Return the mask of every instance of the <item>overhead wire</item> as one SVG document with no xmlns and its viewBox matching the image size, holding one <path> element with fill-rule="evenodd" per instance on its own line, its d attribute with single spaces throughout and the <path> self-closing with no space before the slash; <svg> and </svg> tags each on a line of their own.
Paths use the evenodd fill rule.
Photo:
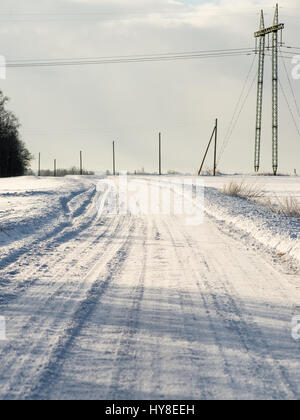
<svg viewBox="0 0 300 420">
<path fill-rule="evenodd" d="M 183 52 L 159 54 L 134 55 L 124 56 L 89 57 L 83 58 L 37 59 L 30 59 L 8 60 L 6 64 L 7 68 L 41 67 L 81 66 L 90 65 L 111 64 L 132 63 L 151 62 L 168 61 L 187 60 L 198 59 L 215 58 L 232 57 L 244 55 L 251 55 L 254 49 L 246 48 L 244 49 L 210 50 L 208 51 Z"/>
<path fill-rule="evenodd" d="M 284 98 L 286 102 L 287 106 L 292 118 L 294 124 L 297 132 L 300 138 L 300 130 L 295 117 L 291 106 L 288 100 L 287 96 L 280 79 L 278 79 L 281 90 Z"/>
<path fill-rule="evenodd" d="M 285 61 L 283 60 L 282 60 L 286 75 L 289 85 L 294 102 L 297 112 L 299 119 L 300 117 L 300 110 L 299 106 L 294 89 L 288 72 Z M 280 52 L 280 57 L 282 54 L 280 50 Z"/>
<path fill-rule="evenodd" d="M 243 101 L 242 100 L 247 86 L 254 66 L 256 59 L 256 54 L 250 66 L 249 72 L 247 74 L 245 82 L 244 82 L 242 90 L 237 103 L 235 107 L 234 112 L 227 131 L 219 153 L 217 163 L 219 164 L 221 160 L 230 141 L 244 108 L 251 92 L 254 84 L 257 77 L 258 72 L 256 72 L 251 84 Z"/>
</svg>

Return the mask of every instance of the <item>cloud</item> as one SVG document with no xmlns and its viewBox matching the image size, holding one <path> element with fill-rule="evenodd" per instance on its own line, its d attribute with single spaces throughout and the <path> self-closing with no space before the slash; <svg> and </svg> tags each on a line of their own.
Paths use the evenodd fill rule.
<svg viewBox="0 0 300 420">
<path fill-rule="evenodd" d="M 165 169 L 193 170 L 198 167 L 216 115 L 220 120 L 220 142 L 222 142 L 253 57 L 238 57 L 225 59 L 195 60 L 181 62 L 110 65 L 79 68 L 11 69 L 1 88 L 12 98 L 11 106 L 18 114 L 23 125 L 22 133 L 30 149 L 35 153 L 42 152 L 44 165 L 52 168 L 52 159 L 57 158 L 60 166 L 70 166 L 78 161 L 78 149 L 84 149 L 86 165 L 92 169 L 106 169 L 111 167 L 111 142 L 117 139 L 118 165 L 124 169 L 134 169 L 143 166 L 147 169 L 155 169 L 157 157 L 157 132 L 163 131 Z M 200 2 L 185 2 L 161 0 L 111 0 L 107 1 L 77 0 L 27 0 L 25 9 L 22 0 L 3 0 L 2 10 L 20 12 L 13 19 L 8 15 L 3 15 L 0 30 L 2 53 L 7 58 L 44 58 L 91 57 L 247 47 L 255 46 L 253 34 L 258 26 L 259 10 L 263 6 L 266 11 L 266 22 L 272 22 L 274 1 L 228 0 Z M 224 170 L 252 170 L 255 114 L 255 86 L 250 95 L 221 163 Z M 287 170 L 299 164 L 300 143 L 281 97 L 281 167 Z M 266 169 L 270 169 L 271 145 L 271 102 L 269 62 L 266 67 L 263 162 Z M 296 20 L 287 15 L 299 15 L 296 0 L 281 1 L 281 14 L 287 25 L 285 40 L 291 44 L 297 44 L 300 32 Z M 300 82 L 295 84 L 296 93 L 300 90 Z M 283 82 L 288 89 L 287 81 Z"/>
</svg>

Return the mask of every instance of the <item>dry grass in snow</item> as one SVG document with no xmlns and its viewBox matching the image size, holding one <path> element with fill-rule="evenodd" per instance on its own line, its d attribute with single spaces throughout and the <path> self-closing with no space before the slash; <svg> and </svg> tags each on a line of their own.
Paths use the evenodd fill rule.
<svg viewBox="0 0 300 420">
<path fill-rule="evenodd" d="M 290 196 L 282 198 L 278 198 L 275 203 L 265 196 L 263 186 L 256 184 L 250 184 L 243 181 L 239 182 L 235 181 L 232 181 L 228 184 L 223 186 L 222 192 L 227 195 L 244 198 L 248 200 L 256 201 L 260 204 L 266 206 L 270 210 L 275 213 L 282 214 L 288 217 L 300 218 L 300 203 L 298 199 L 294 196 Z"/>
<path fill-rule="evenodd" d="M 271 211 L 282 214 L 286 216 L 291 217 L 300 218 L 300 204 L 299 199 L 298 201 L 296 197 L 291 196 L 280 199 L 278 199 L 276 204 L 270 201 L 271 200 L 267 200 L 262 204 L 266 204 Z"/>
<path fill-rule="evenodd" d="M 251 200 L 255 200 L 260 198 L 263 197 L 264 193 L 263 189 L 260 185 L 256 184 L 248 184 L 244 181 L 239 182 L 233 181 L 231 181 L 228 185 L 224 185 L 223 188 L 222 192 L 227 195 L 235 196 L 236 197 L 240 197 Z"/>
</svg>

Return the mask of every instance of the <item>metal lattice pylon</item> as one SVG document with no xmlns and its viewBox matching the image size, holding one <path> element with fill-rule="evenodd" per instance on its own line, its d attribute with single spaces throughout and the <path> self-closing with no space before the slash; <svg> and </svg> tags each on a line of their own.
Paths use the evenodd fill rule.
<svg viewBox="0 0 300 420">
<path fill-rule="evenodd" d="M 272 163 L 274 175 L 277 175 L 278 165 L 278 32 L 284 30 L 284 24 L 279 24 L 279 12 L 278 5 L 277 3 L 274 17 L 273 26 L 265 29 L 263 11 L 261 11 L 260 26 L 259 31 L 255 33 L 255 37 L 259 39 L 259 59 L 258 82 L 257 107 L 256 118 L 255 150 L 255 164 L 254 162 L 255 171 L 258 172 L 260 165 L 260 151 L 261 143 L 262 121 L 263 99 L 264 70 L 265 52 L 265 37 L 272 33 Z"/>
<path fill-rule="evenodd" d="M 272 162 L 274 175 L 278 174 L 277 173 L 278 167 L 278 30 L 273 31 L 272 38 Z M 278 4 L 276 7 L 273 25 L 275 28 L 279 23 Z"/>
<path fill-rule="evenodd" d="M 260 164 L 260 150 L 261 140 L 262 118 L 263 96 L 264 69 L 265 51 L 265 35 L 261 35 L 259 39 L 259 59 L 258 80 L 257 101 L 256 124 L 255 149 L 255 171 L 258 172 Z M 264 22 L 264 14 L 262 9 L 261 13 L 260 24 L 260 29 L 261 31 L 265 29 Z"/>
</svg>

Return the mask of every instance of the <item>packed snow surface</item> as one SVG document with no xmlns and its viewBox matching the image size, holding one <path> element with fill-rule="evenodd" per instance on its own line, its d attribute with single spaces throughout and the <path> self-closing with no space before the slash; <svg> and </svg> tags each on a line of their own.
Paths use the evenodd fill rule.
<svg viewBox="0 0 300 420">
<path fill-rule="evenodd" d="M 0 317 L 6 319 L 6 340 L 0 335 L 0 399 L 300 399 L 300 344 L 295 319 L 300 316 L 299 235 L 299 220 L 271 213 L 264 207 L 243 199 L 224 196 L 219 190 L 231 177 L 203 178 L 205 184 L 204 221 L 198 225 L 187 225 L 184 215 L 172 214 L 99 213 L 99 202 L 110 198 L 104 194 L 107 180 L 96 177 L 26 178 L 0 180 Z M 261 180 L 270 196 L 300 195 L 300 183 L 297 177 L 265 178 Z M 163 183 L 176 187 L 180 178 L 163 177 Z M 132 185 L 140 186 L 141 178 L 131 178 Z M 148 178 L 154 184 L 158 184 L 158 177 Z M 122 204 L 124 197 L 120 195 L 117 201 Z M 137 201 L 134 205 L 142 207 L 142 203 Z"/>
<path fill-rule="evenodd" d="M 208 186 L 207 193 L 208 197 L 206 211 L 211 214 L 220 222 L 226 224 L 229 229 L 240 229 L 244 234 L 249 236 L 249 241 L 252 237 L 259 243 L 277 252 L 296 259 L 300 262 L 300 219 L 289 217 L 269 211 L 265 206 L 241 198 L 224 196 L 220 191 L 222 191 L 223 185 L 227 185 L 232 181 L 239 183 L 243 181 L 245 185 L 257 187 L 263 192 L 262 203 L 266 197 L 273 203 L 279 203 L 287 198 L 294 197 L 300 203 L 300 177 L 290 177 L 286 176 L 276 177 L 238 177 L 227 177 L 207 178 L 204 183 Z"/>
</svg>

